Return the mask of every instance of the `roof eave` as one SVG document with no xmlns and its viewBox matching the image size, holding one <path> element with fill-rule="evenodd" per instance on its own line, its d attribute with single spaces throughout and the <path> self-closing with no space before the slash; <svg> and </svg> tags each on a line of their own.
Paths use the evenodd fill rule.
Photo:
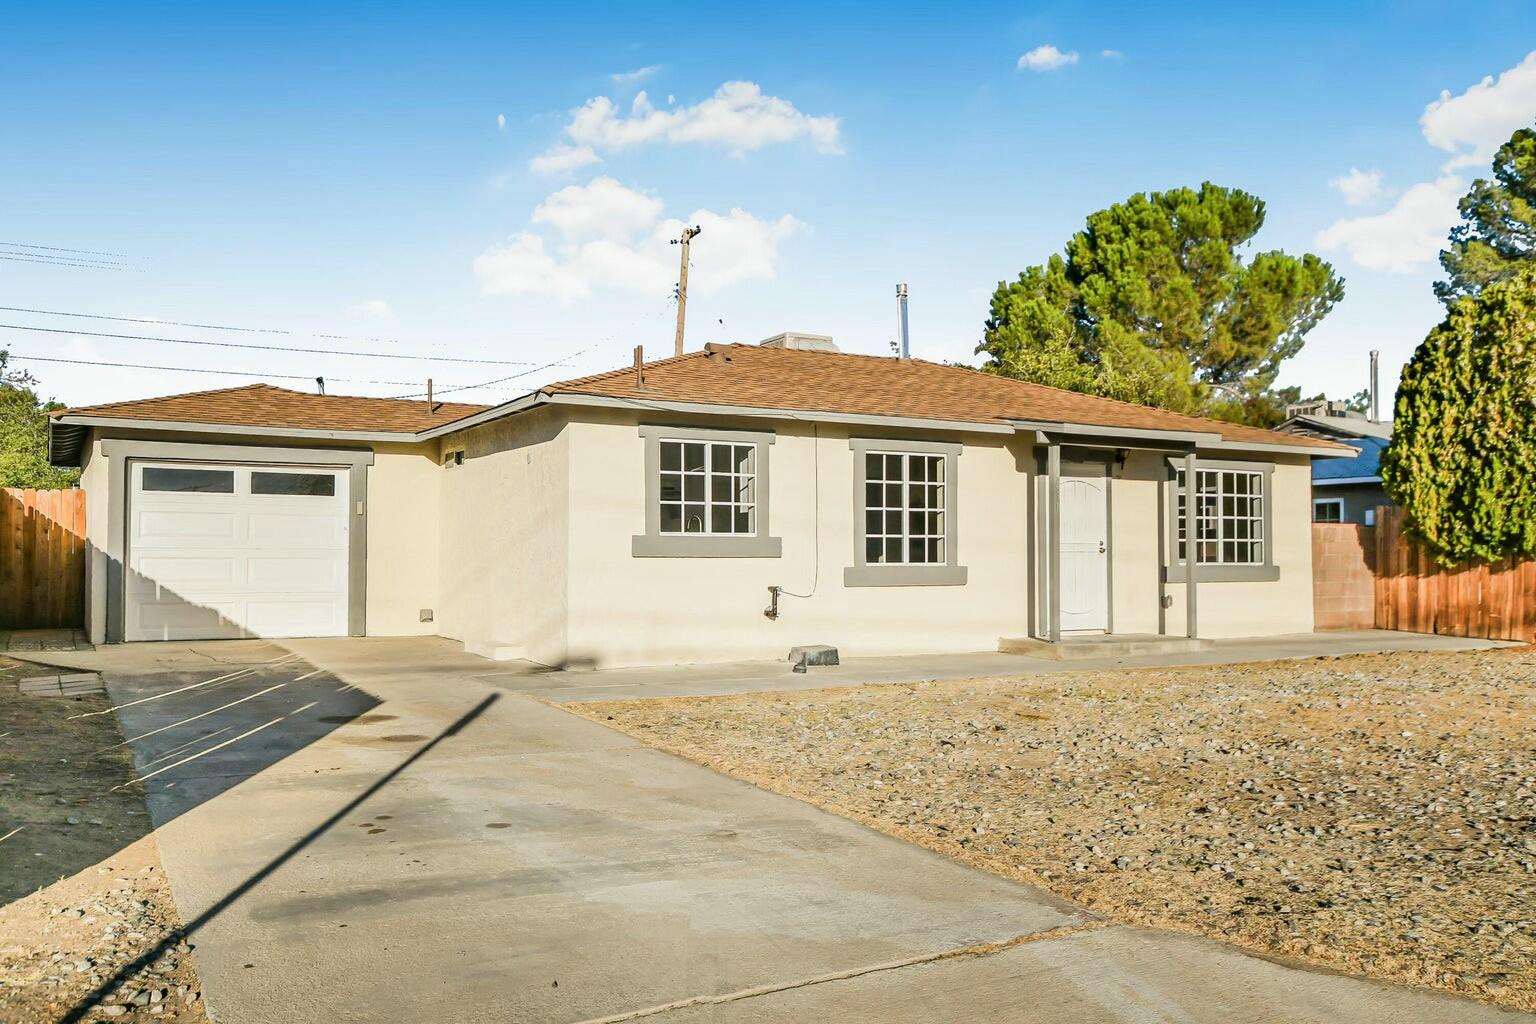
<svg viewBox="0 0 1536 1024">
<path fill-rule="evenodd" d="M 65 413 L 51 418 L 49 425 L 49 456 L 51 464 L 65 466 L 80 466 L 82 453 L 77 449 L 87 428 L 100 428 L 192 433 L 245 434 L 262 436 L 345 441 L 380 442 L 409 442 L 419 439 L 419 433 L 410 431 L 370 431 L 262 426 L 235 424 L 82 415 Z"/>
</svg>

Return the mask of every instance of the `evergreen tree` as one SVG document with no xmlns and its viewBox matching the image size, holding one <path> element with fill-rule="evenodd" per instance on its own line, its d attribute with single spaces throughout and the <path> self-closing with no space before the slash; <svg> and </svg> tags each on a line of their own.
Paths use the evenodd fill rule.
<svg viewBox="0 0 1536 1024">
<path fill-rule="evenodd" d="M 1246 263 L 1239 253 L 1264 224 L 1264 203 L 1248 193 L 1205 183 L 1199 188 L 1139 194 L 1090 216 L 1061 254 L 997 287 L 978 352 L 989 356 L 984 370 L 1167 408 L 1268 425 L 1279 421 L 1284 398 L 1272 389 L 1283 362 L 1300 351 L 1307 333 L 1342 298 L 1343 285 L 1329 264 L 1310 254 L 1297 258 L 1278 251 L 1257 253 Z"/>
<path fill-rule="evenodd" d="M 1390 497 L 1405 510 L 1405 530 L 1445 564 L 1496 560 L 1509 555 L 1536 557 L 1536 261 L 1507 278 L 1453 303 L 1446 318 L 1419 346 L 1403 373 L 1396 398 L 1393 439 L 1382 459 L 1381 475 Z"/>
<path fill-rule="evenodd" d="M 1449 305 L 1466 296 L 1474 296 L 1490 284 L 1506 279 L 1536 259 L 1536 128 L 1522 128 L 1497 151 L 1492 164 L 1493 178 L 1476 180 L 1459 204 L 1461 222 L 1451 230 L 1449 247 L 1440 253 L 1440 260 L 1449 280 L 1435 283 L 1435 294 Z"/>
</svg>

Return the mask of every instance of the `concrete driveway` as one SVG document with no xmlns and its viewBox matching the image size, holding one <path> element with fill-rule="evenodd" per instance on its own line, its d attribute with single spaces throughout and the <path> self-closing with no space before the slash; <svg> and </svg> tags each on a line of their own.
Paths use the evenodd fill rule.
<svg viewBox="0 0 1536 1024">
<path fill-rule="evenodd" d="M 211 1015 L 222 1024 L 310 1021 L 757 1021 L 1280 1021 L 1481 1022 L 1516 1018 L 1467 1001 L 1276 964 L 1209 941 L 1109 924 L 1036 890 L 982 873 L 797 802 L 712 773 L 505 687 L 506 671 L 427 639 L 124 645 L 68 658 L 104 673 L 147 786 L 165 866 L 194 943 Z"/>
</svg>

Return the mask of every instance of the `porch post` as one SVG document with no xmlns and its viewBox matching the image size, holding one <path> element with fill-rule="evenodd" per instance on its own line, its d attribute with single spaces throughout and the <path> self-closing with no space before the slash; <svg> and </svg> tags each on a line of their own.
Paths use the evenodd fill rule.
<svg viewBox="0 0 1536 1024">
<path fill-rule="evenodd" d="M 1061 625 L 1060 600 L 1061 596 L 1060 543 L 1060 487 L 1061 447 L 1059 442 L 1052 441 L 1047 448 L 1047 538 L 1046 542 L 1048 573 L 1048 640 L 1052 643 L 1060 643 Z"/>
<path fill-rule="evenodd" d="M 1198 560 L 1196 538 L 1196 482 L 1195 453 L 1191 451 L 1184 456 L 1184 475 L 1185 479 L 1184 496 L 1184 530 L 1186 542 L 1185 555 L 1186 619 L 1186 636 L 1192 639 L 1197 637 L 1197 590 L 1196 581 Z"/>
</svg>

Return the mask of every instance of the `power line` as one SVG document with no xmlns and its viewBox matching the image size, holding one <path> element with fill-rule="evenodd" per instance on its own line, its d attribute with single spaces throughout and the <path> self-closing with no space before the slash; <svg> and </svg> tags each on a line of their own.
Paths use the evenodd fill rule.
<svg viewBox="0 0 1536 1024">
<path fill-rule="evenodd" d="M 0 310 L 43 315 L 85 318 L 124 322 L 156 324 L 157 325 L 252 333 L 265 333 L 291 335 L 292 331 L 280 329 L 240 327 L 147 318 L 141 318 L 37 309 L 33 308 L 0 306 Z M 375 341 L 384 340 L 371 338 L 366 340 Z"/>
<path fill-rule="evenodd" d="M 37 362 L 104 367 L 140 369 L 239 376 L 275 379 L 314 381 L 314 376 L 304 375 L 271 373 L 141 364 L 47 357 L 28 356 L 11 353 L 9 358 L 18 362 Z M 391 380 L 381 380 L 328 377 L 325 379 L 349 383 L 400 386 L 408 386 L 416 383 Z M 463 388 L 452 388 L 447 390 L 460 390 Z"/>
<path fill-rule="evenodd" d="M 113 256 L 123 258 L 128 258 L 126 254 L 91 250 L 80 249 L 6 241 L 0 241 L 0 245 L 8 245 L 16 248 L 31 249 L 36 249 L 104 256 Z"/>
<path fill-rule="evenodd" d="M 13 249 L 0 249 L 0 253 L 36 259 L 67 261 L 95 265 L 121 266 L 123 265 L 118 259 L 104 259 L 88 256 L 59 256 L 33 251 Z"/>
<path fill-rule="evenodd" d="M 75 330 L 0 323 L 0 329 L 28 331 L 77 336 L 171 343 L 185 345 L 354 357 L 433 362 L 467 363 L 493 365 L 522 366 L 530 365 L 529 361 L 513 361 L 466 357 L 432 356 L 284 346 L 221 342 L 203 340 Z"/>
<path fill-rule="evenodd" d="M 234 326 L 151 318 L 145 318 L 40 309 L 25 307 L 13 307 L 0 305 L 0 311 L 25 313 L 52 316 L 93 319 L 131 323 L 137 323 L 245 333 L 262 333 L 289 336 L 299 335 L 331 340 L 347 340 L 386 344 L 401 344 L 401 339 L 299 331 L 275 328 Z M 439 342 L 432 343 L 426 344 L 455 344 Z"/>
<path fill-rule="evenodd" d="M 582 355 L 591 350 L 590 347 L 563 356 L 558 360 L 524 371 L 501 378 L 477 384 L 456 386 L 443 388 L 434 388 L 434 394 L 442 394 L 489 387 L 534 374 L 563 364 Z M 392 397 L 404 399 L 426 397 L 426 392 Z"/>
<path fill-rule="evenodd" d="M 21 262 L 52 266 L 91 269 L 106 269 L 110 270 L 123 269 L 121 265 L 114 265 L 66 261 L 62 258 L 46 257 L 39 254 L 38 258 L 7 255 L 0 255 L 0 259 L 15 262 Z"/>
</svg>

